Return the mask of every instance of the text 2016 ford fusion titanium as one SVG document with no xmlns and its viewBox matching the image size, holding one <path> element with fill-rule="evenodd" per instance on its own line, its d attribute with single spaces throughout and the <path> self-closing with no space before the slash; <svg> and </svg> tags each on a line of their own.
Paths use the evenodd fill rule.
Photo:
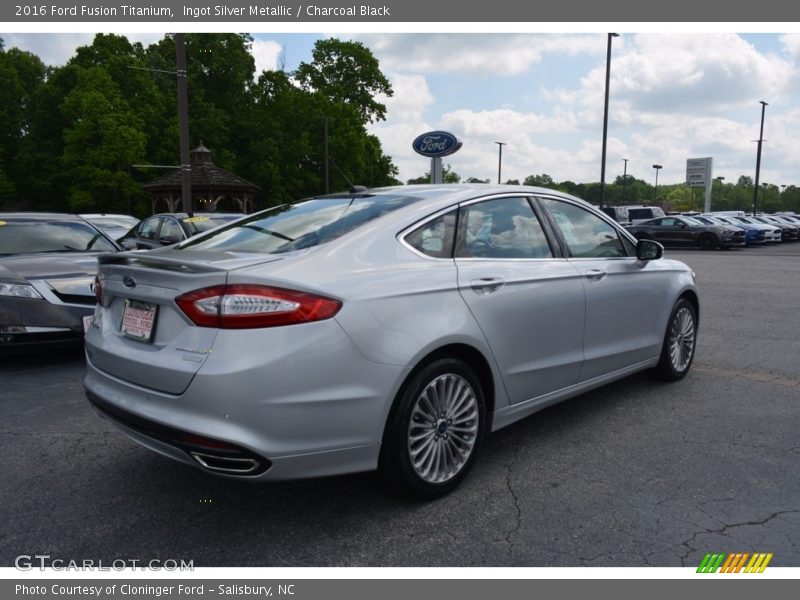
<svg viewBox="0 0 800 600">
<path fill-rule="evenodd" d="M 685 264 L 661 258 L 662 247 L 651 239 L 638 242 L 611 219 L 577 198 L 541 188 L 445 185 L 359 190 L 269 209 L 166 249 L 101 256 L 97 283 L 99 303 L 86 340 L 88 368 L 85 384 L 89 401 L 133 439 L 156 452 L 221 475 L 258 480 L 277 480 L 380 469 L 395 485 L 417 496 L 432 497 L 451 491 L 465 476 L 485 435 L 552 404 L 646 368 L 668 380 L 681 379 L 690 369 L 695 348 L 699 308 L 693 273 Z"/>
</svg>

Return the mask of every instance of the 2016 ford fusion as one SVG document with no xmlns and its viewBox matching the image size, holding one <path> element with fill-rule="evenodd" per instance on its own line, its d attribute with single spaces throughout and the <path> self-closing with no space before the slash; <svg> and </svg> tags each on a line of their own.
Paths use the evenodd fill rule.
<svg viewBox="0 0 800 600">
<path fill-rule="evenodd" d="M 449 492 L 463 479 L 477 455 L 484 436 L 554 403 L 647 368 L 667 380 L 681 379 L 690 369 L 695 349 L 700 305 L 692 271 L 682 263 L 662 258 L 662 247 L 652 240 L 637 241 L 614 221 L 577 198 L 537 187 L 446 185 L 357 190 L 266 210 L 174 246 L 146 253 L 123 253 L 101 256 L 97 284 L 99 302 L 86 341 L 88 368 L 85 385 L 90 402 L 134 440 L 161 454 L 225 476 L 258 480 L 278 480 L 380 469 L 398 487 L 417 496 L 432 497 Z"/>
</svg>

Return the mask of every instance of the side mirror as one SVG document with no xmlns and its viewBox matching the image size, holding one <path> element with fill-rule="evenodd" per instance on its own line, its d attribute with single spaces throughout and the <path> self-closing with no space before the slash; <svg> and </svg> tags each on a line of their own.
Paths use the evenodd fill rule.
<svg viewBox="0 0 800 600">
<path fill-rule="evenodd" d="M 179 240 L 174 236 L 164 236 L 159 239 L 159 243 L 164 246 L 171 245 L 178 242 Z"/>
<path fill-rule="evenodd" d="M 663 246 L 659 243 L 652 240 L 643 239 L 638 241 L 636 251 L 637 249 L 637 259 L 641 261 L 647 261 L 660 259 L 663 255 Z"/>
<path fill-rule="evenodd" d="M 126 250 L 135 250 L 137 249 L 137 245 L 135 240 L 133 239 L 126 239 L 119 242 L 123 249 Z"/>
</svg>

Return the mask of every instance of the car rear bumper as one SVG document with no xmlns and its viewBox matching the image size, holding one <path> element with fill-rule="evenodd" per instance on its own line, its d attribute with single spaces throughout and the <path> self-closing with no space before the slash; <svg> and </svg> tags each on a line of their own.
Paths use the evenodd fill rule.
<svg viewBox="0 0 800 600">
<path fill-rule="evenodd" d="M 305 357 L 286 356 L 275 364 L 260 364 L 254 360 L 251 368 L 245 355 L 238 361 L 223 358 L 215 349 L 187 389 L 181 395 L 170 395 L 119 379 L 101 370 L 87 357 L 86 393 L 95 408 L 136 442 L 158 453 L 219 475 L 267 481 L 332 475 L 376 469 L 384 425 L 391 401 L 405 374 L 405 368 L 369 362 L 348 340 L 337 340 L 340 344 L 335 352 L 323 347 L 307 348 Z M 225 468 L 224 456 L 234 459 L 231 464 L 245 472 L 229 472 Z M 252 460 L 253 470 L 245 471 L 247 463 L 238 460 Z"/>
</svg>

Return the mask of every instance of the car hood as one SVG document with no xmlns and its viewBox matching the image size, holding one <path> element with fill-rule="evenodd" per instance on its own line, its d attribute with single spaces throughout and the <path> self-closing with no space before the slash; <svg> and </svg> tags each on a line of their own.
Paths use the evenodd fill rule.
<svg viewBox="0 0 800 600">
<path fill-rule="evenodd" d="M 0 258 L 0 279 L 43 279 L 94 275 L 97 270 L 97 253 L 47 253 L 45 254 L 36 254 L 20 255 Z"/>
</svg>

